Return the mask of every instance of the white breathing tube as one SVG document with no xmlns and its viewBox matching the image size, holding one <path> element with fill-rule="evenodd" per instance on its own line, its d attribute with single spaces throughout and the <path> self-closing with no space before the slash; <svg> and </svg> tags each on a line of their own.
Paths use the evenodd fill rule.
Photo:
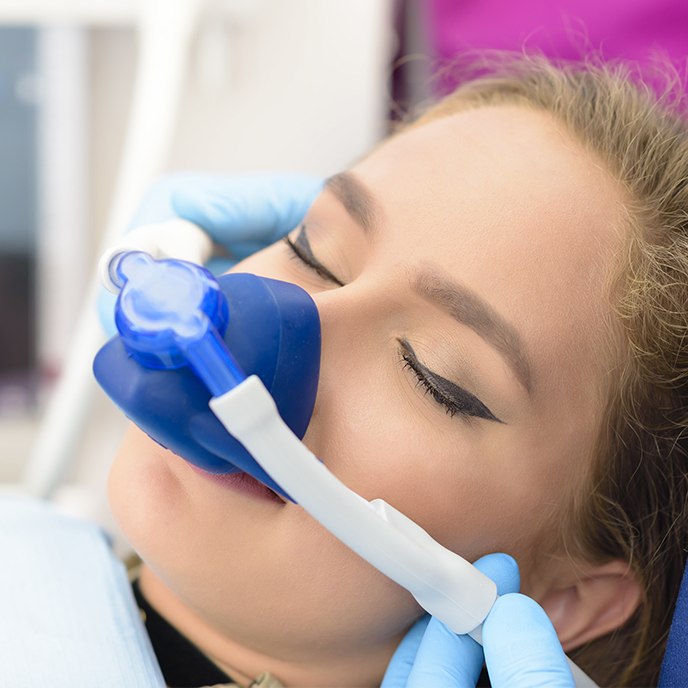
<svg viewBox="0 0 688 688">
<path fill-rule="evenodd" d="M 238 440 L 269 475 L 306 511 L 342 542 L 385 575 L 410 592 L 423 608 L 457 634 L 467 634 L 480 643 L 482 624 L 498 596 L 494 582 L 463 558 L 439 544 L 417 524 L 383 500 L 367 501 L 344 485 L 302 443 L 281 418 L 273 399 L 259 378 L 253 374 L 224 395 L 210 399 L 210 409 L 230 434 Z M 142 249 L 157 258 L 171 257 L 203 262 L 208 259 L 212 246 L 210 239 L 197 227 L 185 221 L 174 222 L 142 228 L 126 236 L 126 242 L 108 251 L 100 261 L 99 270 L 105 286 L 112 289 L 110 263 L 122 252 Z M 597 685 L 572 662 L 568 660 L 575 683 L 579 688 L 592 688 Z"/>
<path fill-rule="evenodd" d="M 240 441 L 264 469 L 296 502 L 340 540 L 376 568 L 410 592 L 424 609 L 441 620 L 456 633 L 468 633 L 481 624 L 497 597 L 495 584 L 464 559 L 451 552 L 432 539 L 422 528 L 382 500 L 367 501 L 341 483 L 298 439 L 280 417 L 272 397 L 257 376 L 251 376 L 231 391 L 210 401 L 210 408 L 230 434 Z"/>
</svg>

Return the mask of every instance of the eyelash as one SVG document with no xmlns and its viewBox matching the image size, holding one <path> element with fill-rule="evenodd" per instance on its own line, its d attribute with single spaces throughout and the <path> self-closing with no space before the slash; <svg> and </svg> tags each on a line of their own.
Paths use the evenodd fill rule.
<svg viewBox="0 0 688 688">
<path fill-rule="evenodd" d="M 399 339 L 399 351 L 401 363 L 403 368 L 413 373 L 417 380 L 417 384 L 421 387 L 426 395 L 430 395 L 436 403 L 443 407 L 446 413 L 452 418 L 457 415 L 466 420 L 476 417 L 500 421 L 485 407 L 477 399 L 479 409 L 471 409 L 465 407 L 443 394 L 441 390 L 437 388 L 423 371 L 417 359 L 408 353 L 410 345 Z M 318 262 L 313 260 L 305 251 L 287 236 L 283 238 L 290 251 L 290 258 L 298 261 L 306 266 L 320 277 L 339 286 L 345 286 L 322 265 Z M 306 226 L 301 226 L 300 231 L 304 232 Z"/>
<path fill-rule="evenodd" d="M 407 353 L 406 355 L 401 348 L 400 353 L 403 368 L 412 372 L 417 379 L 417 383 L 423 390 L 425 395 L 429 395 L 440 405 L 444 408 L 447 415 L 451 418 L 457 415 L 467 419 L 475 416 L 473 414 L 462 408 L 453 401 L 444 396 L 430 381 L 417 366 L 417 364 Z"/>
<path fill-rule="evenodd" d="M 298 261 L 306 266 L 321 278 L 338 286 L 346 286 L 320 263 L 315 261 L 305 253 L 306 252 L 286 235 L 284 241 L 290 249 L 290 258 Z M 305 229 L 304 224 L 300 228 L 300 232 L 303 233 Z"/>
</svg>

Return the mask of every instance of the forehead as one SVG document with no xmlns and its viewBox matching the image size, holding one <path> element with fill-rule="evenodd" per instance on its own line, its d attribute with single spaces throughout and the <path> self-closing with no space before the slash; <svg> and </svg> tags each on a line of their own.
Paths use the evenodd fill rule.
<svg viewBox="0 0 688 688">
<path fill-rule="evenodd" d="M 387 209 L 390 213 L 404 214 L 414 210 L 441 222 L 441 228 L 456 228 L 456 221 L 474 219 L 479 230 L 488 222 L 500 225 L 500 232 L 531 230 L 534 239 L 542 223 L 550 221 L 561 231 L 568 230 L 568 238 L 572 239 L 583 234 L 577 224 L 595 214 L 615 215 L 618 211 L 619 193 L 605 168 L 549 114 L 518 106 L 496 106 L 469 110 L 410 129 L 388 140 L 353 169 L 393 201 Z"/>
<path fill-rule="evenodd" d="M 519 106 L 500 106 L 468 110 L 409 130 L 389 140 L 352 170 L 367 185 L 382 207 L 380 236 L 388 256 L 410 263 L 433 262 L 478 293 L 519 328 L 533 359 L 533 367 L 551 380 L 555 370 L 559 375 L 558 383 L 569 385 L 582 365 L 589 367 L 596 361 L 609 308 L 608 285 L 623 243 L 622 193 L 600 162 L 546 113 Z"/>
</svg>

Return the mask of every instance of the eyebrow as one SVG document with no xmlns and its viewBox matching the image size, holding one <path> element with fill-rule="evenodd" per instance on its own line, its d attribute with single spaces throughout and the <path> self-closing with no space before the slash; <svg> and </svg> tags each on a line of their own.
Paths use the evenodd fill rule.
<svg viewBox="0 0 688 688">
<path fill-rule="evenodd" d="M 469 327 L 502 355 L 528 394 L 532 394 L 532 377 L 531 368 L 522 339 L 515 327 L 508 322 L 488 303 L 469 288 L 454 281 L 430 267 L 426 267 L 419 272 L 413 282 L 413 288 L 421 297 L 437 305 L 456 320 Z M 377 201 L 364 185 L 351 172 L 342 172 L 328 178 L 324 186 L 337 198 L 354 221 L 360 225 L 366 234 L 372 235 L 382 216 L 382 211 Z"/>
<path fill-rule="evenodd" d="M 329 190 L 337 198 L 354 221 L 358 223 L 367 234 L 372 234 L 379 222 L 382 213 L 379 205 L 371 194 L 351 172 L 342 172 L 328 178 L 325 182 L 325 189 Z"/>
<path fill-rule="evenodd" d="M 455 319 L 472 329 L 503 356 L 521 384 L 530 395 L 532 391 L 532 376 L 530 363 L 525 353 L 525 348 L 518 331 L 477 294 L 466 286 L 457 283 L 430 267 L 424 267 L 413 280 L 413 290 L 423 298 L 437 305 Z"/>
</svg>

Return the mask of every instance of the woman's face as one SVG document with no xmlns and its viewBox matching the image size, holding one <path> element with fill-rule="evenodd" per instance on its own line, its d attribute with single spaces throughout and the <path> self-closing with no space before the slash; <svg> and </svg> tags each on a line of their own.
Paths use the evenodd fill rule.
<svg viewBox="0 0 688 688">
<path fill-rule="evenodd" d="M 602 168 L 547 115 L 517 106 L 473 109 L 412 129 L 390 140 L 345 174 L 333 177 L 291 238 L 297 252 L 283 241 L 242 262 L 236 269 L 296 283 L 314 295 L 322 323 L 322 366 L 315 409 L 304 443 L 346 484 L 367 499 L 382 498 L 412 518 L 441 543 L 472 561 L 490 551 L 508 551 L 521 562 L 524 591 L 533 591 L 548 572 L 535 565 L 540 545 L 559 532 L 559 511 L 585 477 L 598 426 L 609 361 L 604 344 L 609 325 L 608 282 L 621 244 L 620 195 Z M 269 668 L 279 675 L 286 665 L 347 671 L 351 685 L 383 667 L 403 631 L 421 612 L 412 598 L 349 551 L 296 505 L 268 500 L 215 483 L 132 428 L 114 465 L 109 486 L 115 516 L 148 566 L 144 581 L 152 598 L 169 609 L 169 616 L 220 663 L 246 675 Z"/>
</svg>

